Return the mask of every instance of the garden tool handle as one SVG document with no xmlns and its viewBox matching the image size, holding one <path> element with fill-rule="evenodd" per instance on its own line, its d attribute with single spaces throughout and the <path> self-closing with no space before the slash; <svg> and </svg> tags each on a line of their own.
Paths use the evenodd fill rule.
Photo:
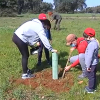
<svg viewBox="0 0 100 100">
<path fill-rule="evenodd" d="M 66 65 L 67 66 L 68 66 L 70 58 L 72 52 L 70 52 L 68 58 Z M 63 79 L 64 77 L 66 72 L 64 68 L 63 74 L 62 77 Z"/>
</svg>

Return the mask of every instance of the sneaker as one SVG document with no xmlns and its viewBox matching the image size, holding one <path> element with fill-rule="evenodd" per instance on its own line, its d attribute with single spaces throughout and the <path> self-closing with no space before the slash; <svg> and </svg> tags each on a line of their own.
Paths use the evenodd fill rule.
<svg viewBox="0 0 100 100">
<path fill-rule="evenodd" d="M 29 74 L 25 73 L 27 74 L 22 74 L 22 79 L 26 79 L 35 77 L 35 75 Z"/>
<path fill-rule="evenodd" d="M 26 79 L 35 77 L 35 75 L 31 74 L 31 70 L 28 69 L 27 73 L 23 74 L 22 75 L 22 79 Z"/>
<path fill-rule="evenodd" d="M 39 46 L 35 47 L 31 49 L 30 48 L 30 53 L 31 55 L 39 53 L 38 52 L 39 47 L 37 47 Z"/>
<path fill-rule="evenodd" d="M 36 54 L 38 53 L 38 50 L 35 51 L 31 53 L 33 54 L 31 55 Z"/>
<path fill-rule="evenodd" d="M 82 74 L 78 76 L 78 79 L 82 79 L 88 77 L 82 73 Z"/>
<path fill-rule="evenodd" d="M 27 74 L 32 74 L 31 70 L 29 68 L 27 71 Z"/>
<path fill-rule="evenodd" d="M 93 89 L 89 89 L 89 87 L 87 85 L 85 88 L 85 92 L 90 93 L 94 93 L 95 90 Z"/>
</svg>

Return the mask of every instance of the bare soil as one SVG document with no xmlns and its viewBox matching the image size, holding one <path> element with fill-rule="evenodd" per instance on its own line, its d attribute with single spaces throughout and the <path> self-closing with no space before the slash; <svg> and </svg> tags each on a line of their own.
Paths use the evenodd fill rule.
<svg viewBox="0 0 100 100">
<path fill-rule="evenodd" d="M 73 75 L 70 73 L 69 72 L 65 74 L 65 78 L 61 79 L 63 78 L 61 78 L 63 70 L 61 69 L 59 69 L 59 79 L 55 80 L 52 79 L 52 70 L 51 69 L 48 69 L 44 70 L 40 72 L 35 73 L 35 77 L 30 79 L 25 79 L 25 80 L 20 78 L 18 79 L 10 79 L 11 82 L 16 84 L 17 85 L 23 84 L 28 86 L 34 89 L 36 89 L 40 86 L 42 86 L 47 89 L 50 89 L 52 91 L 57 92 L 55 93 L 68 92 L 70 90 L 74 83 Z"/>
</svg>

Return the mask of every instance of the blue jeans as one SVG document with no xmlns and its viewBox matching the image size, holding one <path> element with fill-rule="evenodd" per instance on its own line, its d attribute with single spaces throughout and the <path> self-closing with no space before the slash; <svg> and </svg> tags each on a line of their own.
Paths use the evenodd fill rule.
<svg viewBox="0 0 100 100">
<path fill-rule="evenodd" d="M 89 73 L 87 70 L 87 76 L 89 80 L 89 81 L 88 85 L 89 89 L 95 89 L 96 87 L 96 69 L 97 65 L 92 65 L 90 66 L 91 70 Z"/>
</svg>

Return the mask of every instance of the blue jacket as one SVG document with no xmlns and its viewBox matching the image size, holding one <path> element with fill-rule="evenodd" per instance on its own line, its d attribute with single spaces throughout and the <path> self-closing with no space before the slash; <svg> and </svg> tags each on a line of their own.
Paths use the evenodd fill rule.
<svg viewBox="0 0 100 100">
<path fill-rule="evenodd" d="M 46 37 L 49 39 L 47 40 L 52 40 L 51 35 L 50 29 L 45 29 Z"/>
<path fill-rule="evenodd" d="M 85 63 L 87 68 L 90 68 L 91 65 L 95 65 L 98 64 L 99 60 L 98 58 L 98 54 L 99 46 L 96 40 L 95 39 L 91 41 L 90 42 L 87 47 L 85 53 Z"/>
</svg>

